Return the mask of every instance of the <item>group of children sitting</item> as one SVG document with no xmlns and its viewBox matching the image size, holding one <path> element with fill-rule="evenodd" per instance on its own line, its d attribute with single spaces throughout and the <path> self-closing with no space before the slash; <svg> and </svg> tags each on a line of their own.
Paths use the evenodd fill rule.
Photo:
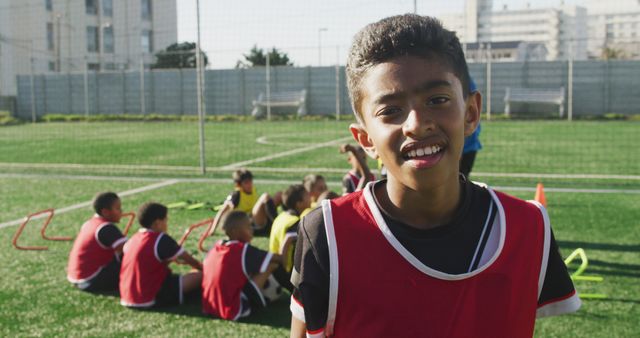
<svg viewBox="0 0 640 338">
<path fill-rule="evenodd" d="M 292 185 L 282 192 L 258 195 L 250 170 L 240 169 L 233 173 L 235 188 L 216 215 L 209 236 L 220 226 L 228 238 L 216 242 L 201 263 L 181 247 L 167 232 L 169 220 L 167 206 L 152 201 L 142 205 L 137 214 L 141 229 L 128 239 L 116 225 L 122 217 L 121 201 L 117 194 L 110 192 L 99 193 L 92 202 L 96 214 L 82 226 L 71 251 L 67 269 L 67 279 L 79 289 L 91 292 L 119 291 L 121 305 L 134 308 L 147 308 L 159 306 L 172 306 L 182 304 L 186 298 L 201 295 L 203 313 L 232 321 L 244 317 L 274 300 L 266 296 L 264 292 L 268 285 L 273 289 L 275 285 L 292 291 L 291 276 L 298 224 L 301 218 L 322 200 L 339 196 L 328 189 L 325 179 L 320 175 L 311 174 L 306 176 L 301 184 Z M 357 146 L 343 145 L 339 150 L 348 154 L 352 169 L 343 179 L 344 193 L 355 191 L 374 178 L 366 164 L 366 158 Z M 261 250 L 249 244 L 255 234 L 269 236 L 269 251 Z M 176 260 L 192 266 L 192 271 L 181 275 L 173 273 L 168 265 Z"/>
</svg>

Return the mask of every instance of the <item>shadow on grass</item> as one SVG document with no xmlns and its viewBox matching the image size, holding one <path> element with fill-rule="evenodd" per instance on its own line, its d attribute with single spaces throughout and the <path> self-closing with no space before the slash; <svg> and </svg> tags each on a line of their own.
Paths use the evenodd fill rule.
<svg viewBox="0 0 640 338">
<path fill-rule="evenodd" d="M 576 241 L 569 241 L 557 240 L 558 245 L 563 249 L 571 249 L 582 248 L 586 250 L 597 250 L 608 251 L 631 252 L 640 252 L 640 245 L 636 244 L 623 244 L 603 243 L 599 243 Z"/>
<path fill-rule="evenodd" d="M 271 304 L 267 307 L 259 310 L 252 314 L 247 318 L 242 318 L 239 322 L 251 324 L 258 324 L 281 328 L 290 328 L 291 314 L 289 308 L 289 298 L 286 293 L 281 299 Z M 192 296 L 185 300 L 185 303 L 180 306 L 165 307 L 161 307 L 139 310 L 140 311 L 146 311 L 187 316 L 192 317 L 199 317 L 205 319 L 218 320 L 222 320 L 202 313 L 201 298 Z"/>
</svg>

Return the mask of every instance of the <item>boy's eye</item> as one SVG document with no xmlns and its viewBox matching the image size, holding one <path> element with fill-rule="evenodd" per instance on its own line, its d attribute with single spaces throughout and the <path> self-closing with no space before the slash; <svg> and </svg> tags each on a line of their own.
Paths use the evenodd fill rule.
<svg viewBox="0 0 640 338">
<path fill-rule="evenodd" d="M 395 107 L 391 106 L 393 107 L 386 107 L 380 110 L 376 115 L 379 116 L 386 116 L 394 114 L 401 112 L 401 110 L 399 107 Z"/>
<path fill-rule="evenodd" d="M 435 97 L 429 98 L 428 103 L 428 105 L 437 105 L 446 103 L 450 101 L 450 100 L 448 97 L 444 96 L 439 96 Z"/>
</svg>

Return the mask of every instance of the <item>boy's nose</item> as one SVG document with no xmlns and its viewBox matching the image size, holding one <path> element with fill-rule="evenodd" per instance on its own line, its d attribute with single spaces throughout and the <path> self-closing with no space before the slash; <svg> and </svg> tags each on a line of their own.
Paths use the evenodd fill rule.
<svg viewBox="0 0 640 338">
<path fill-rule="evenodd" d="M 426 111 L 422 111 L 416 108 L 412 108 L 407 115 L 407 117 L 403 125 L 403 132 L 407 137 L 416 138 L 420 138 L 425 136 L 434 129 L 434 123 Z"/>
</svg>

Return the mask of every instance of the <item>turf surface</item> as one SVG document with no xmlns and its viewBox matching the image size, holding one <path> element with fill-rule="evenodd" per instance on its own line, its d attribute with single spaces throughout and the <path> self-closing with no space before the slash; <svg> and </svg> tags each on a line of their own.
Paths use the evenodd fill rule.
<svg viewBox="0 0 640 338">
<path fill-rule="evenodd" d="M 90 200 L 95 192 L 108 189 L 119 192 L 152 184 L 171 177 L 198 178 L 197 170 L 120 169 L 100 167 L 107 164 L 198 166 L 197 124 L 181 122 L 161 123 L 109 123 L 56 123 L 0 127 L 0 206 L 0 223 L 15 220 L 30 212 L 49 207 L 59 208 Z M 159 311 L 137 311 L 122 308 L 113 295 L 92 296 L 71 288 L 66 281 L 65 271 L 70 242 L 45 242 L 39 238 L 39 221 L 28 226 L 20 240 L 24 245 L 48 245 L 51 250 L 39 252 L 17 251 L 10 245 L 16 226 L 0 228 L 0 305 L 0 336 L 201 336 L 258 337 L 287 336 L 290 318 L 287 298 L 248 320 L 234 323 L 203 317 L 198 303 Z M 565 257 L 577 247 L 585 248 L 590 261 L 586 274 L 605 277 L 602 283 L 576 282 L 578 292 L 607 293 L 608 299 L 586 301 L 577 314 L 537 320 L 537 337 L 595 337 L 640 336 L 636 322 L 640 315 L 640 254 L 639 193 L 619 193 L 603 194 L 548 191 L 546 195 L 556 238 Z M 505 173 L 550 173 L 640 175 L 640 153 L 633 149 L 640 142 L 639 124 L 635 122 L 574 122 L 502 121 L 483 124 L 482 140 L 485 148 L 479 153 L 474 171 Z M 217 167 L 349 136 L 346 122 L 324 121 L 270 122 L 207 124 L 207 165 Z M 326 174 L 336 191 L 342 171 L 348 168 L 344 155 L 337 154 L 337 144 L 250 165 L 254 167 L 291 168 L 292 172 L 255 171 L 257 178 L 283 180 L 279 183 L 258 185 L 261 191 L 285 189 L 287 182 L 299 181 L 308 171 L 303 168 L 331 168 Z M 176 184 L 123 198 L 123 209 L 132 211 L 148 199 L 169 203 L 187 199 L 219 203 L 231 190 L 231 183 L 194 182 Z M 546 188 L 640 189 L 640 181 L 631 179 L 558 179 L 544 180 Z M 73 235 L 92 212 L 88 206 L 56 216 L 47 232 L 53 235 Z M 188 224 L 213 216 L 209 210 L 171 210 L 169 234 L 178 239 Z M 474 179 L 505 187 L 534 187 L 538 178 L 505 178 L 489 176 Z M 93 168 L 53 167 L 46 163 L 94 164 Z M 196 253 L 196 240 L 201 231 L 197 229 L 186 244 L 188 251 Z M 42 167 L 13 167 L 5 163 L 44 163 Z M 206 177 L 229 178 L 229 170 L 209 173 Z M 529 200 L 534 192 L 506 191 Z M 266 249 L 266 238 L 255 238 L 254 244 Z M 100 175 L 105 177 L 80 179 L 77 175 Z M 174 270 L 185 271 L 185 266 L 175 266 Z M 136 176 L 129 178 L 107 176 Z"/>
</svg>

